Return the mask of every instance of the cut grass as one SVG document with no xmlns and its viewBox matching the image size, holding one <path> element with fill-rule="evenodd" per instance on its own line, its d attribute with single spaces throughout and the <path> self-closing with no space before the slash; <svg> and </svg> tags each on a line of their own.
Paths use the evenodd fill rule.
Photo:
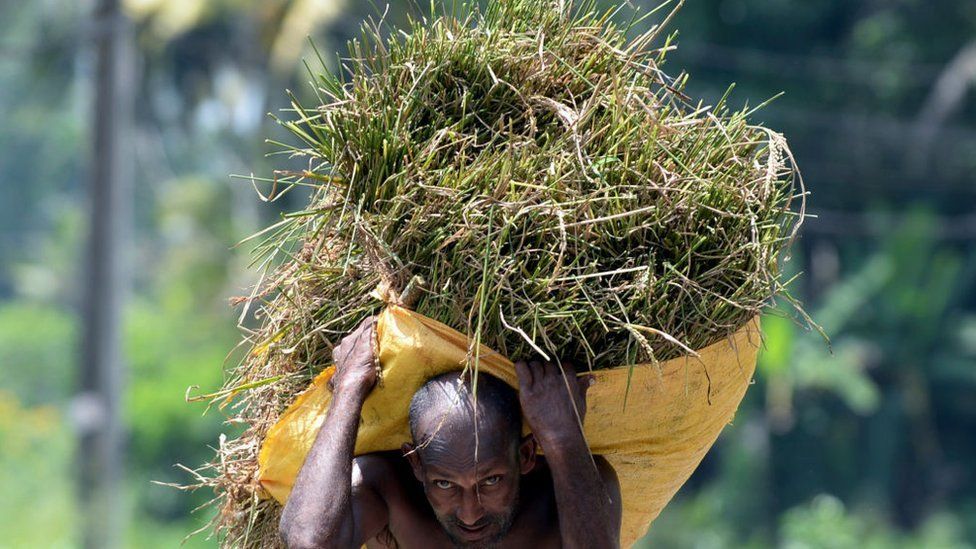
<svg viewBox="0 0 976 549">
<path fill-rule="evenodd" d="M 310 69 L 319 103 L 306 106 L 295 100 L 282 123 L 301 144 L 285 150 L 308 161 L 307 171 L 277 172 L 266 197 L 270 200 L 296 185 L 313 187 L 311 203 L 259 235 L 255 263 L 267 269 L 263 282 L 245 302 L 256 305 L 262 327 L 245 338 L 253 350 L 217 395 L 235 395 L 235 420 L 250 426 L 243 438 L 221 442 L 218 459 L 198 480 L 215 488 L 223 508 L 214 525 L 227 546 L 276 545 L 277 505 L 257 498 L 256 455 L 264 434 L 291 400 L 330 360 L 333 346 L 362 319 L 388 303 L 405 304 L 512 358 L 534 354 L 571 359 L 589 368 L 621 367 L 676 357 L 730 335 L 785 291 L 778 264 L 802 220 L 804 191 L 784 137 L 747 120 L 752 111 L 731 109 L 724 98 L 709 107 L 684 95 L 687 74 L 672 79 L 660 69 L 672 40 L 653 46 L 664 24 L 628 40 L 646 15 L 632 14 L 625 25 L 623 8 L 600 12 L 592 1 L 493 0 L 481 11 L 472 1 L 451 2 L 437 14 L 388 33 L 366 24 L 337 75 Z M 661 9 L 666 24 L 677 8 L 668 2 Z"/>
</svg>

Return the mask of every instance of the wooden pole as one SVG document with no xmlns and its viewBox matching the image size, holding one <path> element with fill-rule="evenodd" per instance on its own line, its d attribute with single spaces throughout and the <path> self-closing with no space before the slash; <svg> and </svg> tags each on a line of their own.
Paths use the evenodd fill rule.
<svg viewBox="0 0 976 549">
<path fill-rule="evenodd" d="M 122 482 L 124 477 L 123 432 L 120 404 L 123 382 L 120 325 L 122 307 L 129 284 L 125 262 L 128 237 L 131 231 L 131 157 L 129 128 L 132 102 L 130 83 L 132 78 L 131 30 L 121 11 L 118 0 L 98 0 L 94 12 L 95 77 L 90 176 L 90 224 L 84 283 L 81 359 L 74 417 L 79 436 L 78 461 L 80 512 L 82 516 L 82 545 L 87 548 L 114 548 L 120 546 L 123 527 Z"/>
</svg>

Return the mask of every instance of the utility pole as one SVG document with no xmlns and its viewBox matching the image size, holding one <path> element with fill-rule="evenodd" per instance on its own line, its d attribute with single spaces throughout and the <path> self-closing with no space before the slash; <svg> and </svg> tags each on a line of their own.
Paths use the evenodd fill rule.
<svg viewBox="0 0 976 549">
<path fill-rule="evenodd" d="M 123 432 L 120 405 L 124 372 L 121 348 L 121 314 L 128 287 L 127 245 L 131 232 L 132 189 L 130 135 L 132 100 L 131 86 L 134 73 L 130 25 L 120 9 L 119 0 L 96 0 L 92 26 L 95 58 L 94 107 L 92 119 L 89 195 L 89 236 L 83 285 L 81 361 L 79 366 L 78 393 L 73 404 L 73 417 L 78 433 L 78 475 L 83 548 L 113 549 L 120 546 L 123 527 L 122 481 L 124 477 Z"/>
</svg>

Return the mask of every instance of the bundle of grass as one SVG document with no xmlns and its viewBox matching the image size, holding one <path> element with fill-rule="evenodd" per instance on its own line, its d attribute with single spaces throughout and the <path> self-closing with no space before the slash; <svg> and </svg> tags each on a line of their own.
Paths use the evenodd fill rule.
<svg viewBox="0 0 976 549">
<path fill-rule="evenodd" d="M 315 189 L 309 206 L 263 232 L 257 253 L 269 276 L 246 302 L 258 304 L 262 327 L 245 339 L 252 349 L 216 399 L 233 398 L 237 421 L 248 429 L 240 439 L 221 442 L 218 460 L 198 478 L 216 489 L 221 509 L 215 525 L 228 547 L 276 545 L 277 504 L 262 498 L 255 477 L 257 451 L 265 433 L 285 407 L 330 360 L 332 347 L 360 321 L 389 302 L 407 305 L 511 357 L 534 354 L 572 359 L 588 368 L 618 367 L 673 358 L 727 337 L 785 291 L 777 263 L 803 217 L 790 209 L 798 176 L 782 136 L 747 121 L 752 111 L 729 109 L 724 98 L 712 107 L 693 102 L 682 93 L 687 77 L 670 78 L 660 69 L 672 40 L 654 44 L 676 8 L 665 3 L 658 15 L 664 21 L 633 39 L 626 38 L 654 12 L 621 24 L 621 10 L 599 11 L 591 1 L 493 0 L 482 10 L 471 0 L 384 36 L 379 25 L 368 25 L 343 64 L 343 75 L 313 74 L 319 102 L 311 107 L 294 102 L 294 116 L 282 123 L 303 142 L 289 152 L 308 159 L 307 171 L 277 173 L 273 192 L 301 184 Z"/>
</svg>

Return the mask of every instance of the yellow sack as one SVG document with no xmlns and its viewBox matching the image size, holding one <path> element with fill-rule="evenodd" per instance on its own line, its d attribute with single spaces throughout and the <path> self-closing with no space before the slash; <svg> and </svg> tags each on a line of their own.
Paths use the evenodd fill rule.
<svg viewBox="0 0 976 549">
<path fill-rule="evenodd" d="M 665 362 L 595 371 L 596 383 L 588 391 L 584 431 L 592 453 L 604 456 L 616 471 L 621 484 L 623 511 L 621 546 L 628 547 L 645 534 L 648 527 L 691 474 L 735 412 L 753 376 L 760 339 L 758 316 L 726 341 L 719 342 L 698 351 L 699 357 L 686 357 Z M 411 438 L 408 423 L 408 407 L 413 394 L 431 377 L 465 366 L 469 338 L 443 324 L 403 308 L 392 305 L 381 312 L 377 326 L 380 360 L 383 369 L 382 384 L 376 387 L 364 403 L 355 451 L 357 455 L 398 449 Z M 279 502 L 284 503 L 328 409 L 332 393 L 325 387 L 335 368 L 325 369 L 270 429 L 259 455 L 259 480 L 264 489 Z M 479 368 L 518 388 L 513 363 L 482 345 Z"/>
</svg>

